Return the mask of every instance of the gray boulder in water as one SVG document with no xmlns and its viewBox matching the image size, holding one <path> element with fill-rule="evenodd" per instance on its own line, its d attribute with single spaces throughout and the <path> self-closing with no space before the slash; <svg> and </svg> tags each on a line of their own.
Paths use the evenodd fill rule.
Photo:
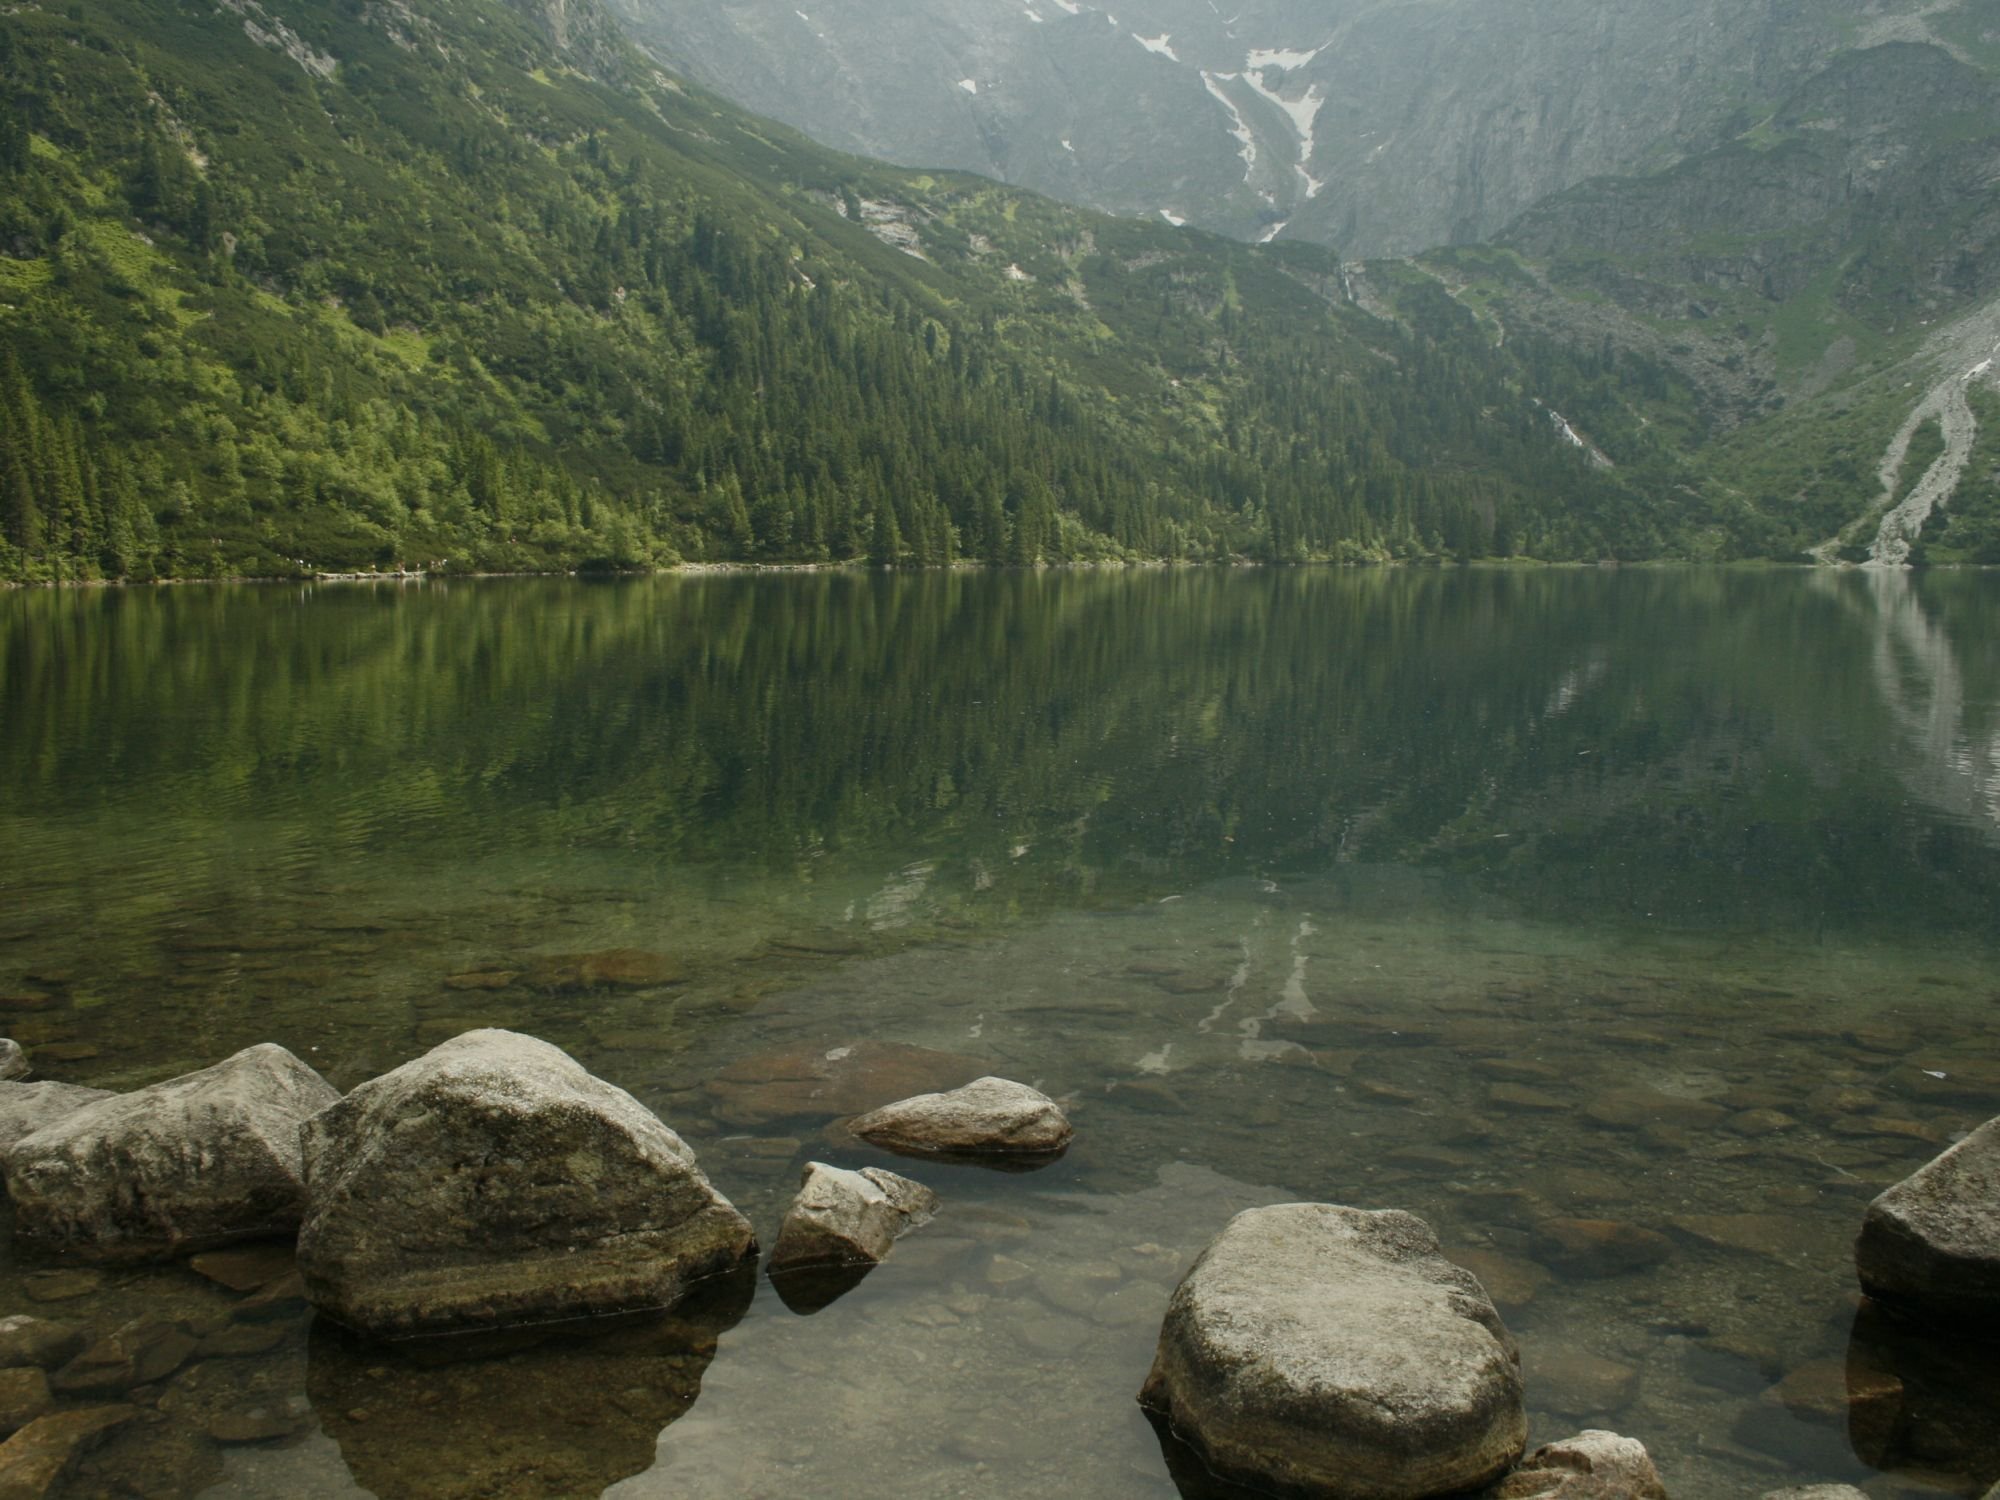
<svg viewBox="0 0 2000 1500">
<path fill-rule="evenodd" d="M 299 1130 L 304 1121 L 340 1098 L 319 1074 L 282 1047 L 260 1043 L 206 1069 L 136 1091 L 102 1098 L 22 1136 L 6 1155 L 6 1178 L 16 1209 L 16 1233 L 26 1240 L 94 1259 L 145 1259 L 211 1248 L 244 1239 L 288 1235 L 297 1228 L 303 1206 Z"/>
<path fill-rule="evenodd" d="M 899 1236 L 930 1220 L 940 1202 L 931 1190 L 907 1178 L 875 1168 L 852 1171 L 813 1161 L 806 1166 L 801 1187 L 787 1213 L 769 1265 L 773 1276 L 804 1268 L 834 1265 L 871 1265 L 881 1262 Z"/>
<path fill-rule="evenodd" d="M 18 1081 L 31 1076 L 32 1068 L 24 1050 L 18 1042 L 7 1038 L 0 1038 L 0 1081 Z"/>
<path fill-rule="evenodd" d="M 64 1083 L 44 1081 L 34 1083 L 0 1082 L 0 1152 L 7 1150 L 22 1138 L 99 1100 L 115 1097 L 111 1091 Z"/>
<path fill-rule="evenodd" d="M 1139 1399 L 1224 1479 L 1340 1500 L 1410 1500 L 1475 1488 L 1504 1475 L 1524 1451 L 1527 1427 L 1517 1351 L 1475 1276 L 1443 1259 L 1430 1228 L 1412 1214 L 1293 1203 L 1240 1213 L 1200 1257 L 1171 1297 L 1154 1363 Z"/>
<path fill-rule="evenodd" d="M 1867 1294 L 1905 1312 L 1952 1321 L 1967 1320 L 1990 1324 L 2000 1319 L 2000 1119 L 1995 1119 L 1875 1199 L 1868 1207 L 1856 1247 L 1857 1271 Z"/>
<path fill-rule="evenodd" d="M 710 1184 L 683 1140 L 628 1094 L 593 1076 L 560 1050 L 530 1036 L 492 1029 L 469 1032 L 366 1084 L 308 1123 L 303 1133 L 308 1205 L 297 1252 L 310 1300 L 342 1324 L 383 1337 L 486 1328 L 663 1308 L 674 1304 L 695 1281 L 736 1267 L 757 1248 L 748 1222 Z"/>
<path fill-rule="evenodd" d="M 884 1148 L 908 1154 L 974 1158 L 1051 1158 L 1066 1149 L 1074 1134 L 1068 1120 L 1053 1100 L 1025 1084 L 988 1076 L 947 1092 L 919 1095 L 877 1109 L 848 1122 L 852 1134 Z"/>
</svg>

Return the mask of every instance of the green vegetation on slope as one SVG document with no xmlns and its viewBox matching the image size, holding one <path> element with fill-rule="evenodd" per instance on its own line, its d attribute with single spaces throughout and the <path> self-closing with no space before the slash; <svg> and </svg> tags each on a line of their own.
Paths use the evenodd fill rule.
<svg viewBox="0 0 2000 1500">
<path fill-rule="evenodd" d="M 281 15 L 250 0 L 104 0 L 0 15 L 0 578 L 135 577 L 421 566 L 438 570 L 645 566 L 702 559 L 1033 562 L 1118 557 L 1650 556 L 1692 550 L 1704 521 L 1675 490 L 1661 503 L 1557 441 L 1517 376 L 1448 302 L 1392 326 L 1339 304 L 1335 258 L 1303 247 L 1279 254 L 1075 211 L 970 179 L 933 179 L 837 157 L 654 72 L 585 4 L 549 16 L 498 0 L 299 0 Z"/>
</svg>

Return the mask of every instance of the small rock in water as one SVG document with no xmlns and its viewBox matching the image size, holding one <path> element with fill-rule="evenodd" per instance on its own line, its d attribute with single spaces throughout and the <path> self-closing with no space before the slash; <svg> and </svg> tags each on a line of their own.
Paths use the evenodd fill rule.
<svg viewBox="0 0 2000 1500">
<path fill-rule="evenodd" d="M 1827 1483 L 1798 1486 L 1770 1491 L 1761 1496 L 1759 1500 L 1871 1500 L 1865 1492 L 1846 1484 Z"/>
<path fill-rule="evenodd" d="M 37 1500 L 56 1494 L 62 1482 L 89 1449 L 109 1433 L 130 1422 L 139 1414 L 134 1406 L 118 1404 L 54 1413 L 38 1417 L 0 1445 L 0 1496 Z"/>
<path fill-rule="evenodd" d="M 922 1095 L 880 1108 L 849 1122 L 850 1131 L 866 1141 L 898 1152 L 976 1158 L 1051 1158 L 1066 1149 L 1074 1135 L 1071 1125 L 1055 1102 L 1029 1086 L 989 1075 L 948 1093 Z"/>
<path fill-rule="evenodd" d="M 907 1178 L 875 1168 L 852 1171 L 813 1162 L 806 1165 L 800 1190 L 788 1210 L 768 1267 L 773 1278 L 801 1270 L 832 1265 L 874 1265 L 883 1260 L 898 1237 L 928 1221 L 937 1211 L 938 1199 L 928 1188 Z"/>
<path fill-rule="evenodd" d="M 1488 1101 L 1496 1107 L 1521 1111 L 1554 1113 L 1569 1110 L 1568 1102 L 1533 1088 L 1518 1083 L 1500 1083 L 1488 1090 Z"/>
<path fill-rule="evenodd" d="M 464 972 L 447 976 L 444 981 L 445 987 L 457 991 L 495 991 L 507 988 L 521 976 L 518 970 L 483 970 Z"/>
<path fill-rule="evenodd" d="M 1645 1447 L 1637 1441 L 1605 1430 L 1591 1429 L 1535 1450 L 1489 1494 L 1488 1500 L 1667 1500 L 1667 1491 Z"/>
<path fill-rule="evenodd" d="M 55 1399 L 44 1371 L 33 1366 L 0 1370 L 0 1438 L 9 1435 L 55 1408 Z"/>
<path fill-rule="evenodd" d="M 1552 1279 L 1548 1270 L 1532 1261 L 1510 1257 L 1494 1251 L 1452 1251 L 1448 1259 L 1474 1273 L 1501 1313 L 1511 1312 L 1529 1305 Z"/>
<path fill-rule="evenodd" d="M 100 1271 L 79 1268 L 31 1273 L 23 1279 L 23 1290 L 31 1300 L 41 1303 L 65 1301 L 88 1295 L 103 1286 L 104 1276 Z"/>
<path fill-rule="evenodd" d="M 1677 1215 L 1667 1221 L 1673 1230 L 1701 1243 L 1717 1248 L 1764 1256 L 1781 1261 L 1808 1260 L 1820 1255 L 1828 1248 L 1827 1237 L 1812 1221 L 1779 1214 L 1750 1213 L 1713 1215 Z"/>
<path fill-rule="evenodd" d="M 262 1043 L 199 1072 L 87 1105 L 19 1140 L 5 1156 L 7 1184 L 16 1208 L 17 1235 L 95 1258 L 147 1258 L 296 1230 L 303 1204 L 298 1134 L 301 1123 L 340 1098 L 319 1074 L 281 1047 Z"/>
<path fill-rule="evenodd" d="M 38 1055 L 48 1061 L 63 1062 L 85 1061 L 101 1056 L 101 1050 L 96 1044 L 76 1042 L 52 1042 L 37 1047 Z"/>
<path fill-rule="evenodd" d="M 281 1244 L 265 1244 L 199 1254 L 190 1257 L 189 1266 L 198 1274 L 234 1292 L 243 1293 L 255 1292 L 296 1269 L 296 1255 L 292 1246 Z"/>
<path fill-rule="evenodd" d="M 55 1373 L 50 1382 L 56 1392 L 65 1396 L 117 1394 L 161 1379 L 180 1367 L 195 1351 L 198 1341 L 181 1324 L 143 1319 L 127 1323 L 106 1338 L 89 1347 Z"/>
<path fill-rule="evenodd" d="M 1534 1344 L 1523 1348 L 1524 1383 L 1536 1405 L 1572 1417 L 1620 1413 L 1632 1404 L 1639 1392 L 1640 1371 L 1636 1368 L 1573 1346 Z"/>
<path fill-rule="evenodd" d="M 702 1278 L 733 1269 L 755 1252 L 748 1221 L 711 1186 L 685 1142 L 629 1094 L 593 1076 L 560 1050 L 532 1037 L 491 1029 L 469 1032 L 366 1084 L 306 1123 L 302 1136 L 309 1207 L 298 1240 L 298 1265 L 315 1304 L 335 1320 L 382 1337 L 517 1325 L 669 1307 Z"/>
<path fill-rule="evenodd" d="M 1535 1257 L 1572 1275 L 1608 1276 L 1656 1265 L 1672 1257 L 1672 1243 L 1662 1234 L 1620 1221 L 1558 1218 L 1546 1220 L 1535 1228 Z"/>
<path fill-rule="evenodd" d="M 290 1436 L 302 1428 L 302 1420 L 281 1408 L 259 1406 L 242 1410 L 222 1413 L 210 1420 L 206 1430 L 214 1441 L 228 1446 L 270 1441 Z"/>
<path fill-rule="evenodd" d="M 642 989 L 678 984 L 685 978 L 679 965 L 665 954 L 635 949 L 623 948 L 576 955 L 558 955 L 534 959 L 522 973 L 529 984 L 560 991 L 612 988 Z"/>
<path fill-rule="evenodd" d="M 31 1075 L 32 1069 L 24 1050 L 16 1040 L 0 1037 L 0 1081 L 14 1081 L 24 1079 Z"/>
<path fill-rule="evenodd" d="M 1649 1089 L 1618 1089 L 1597 1096 L 1584 1107 L 1584 1114 L 1591 1122 L 1615 1128 L 1638 1129 L 1656 1125 L 1701 1128 L 1712 1126 L 1727 1118 L 1729 1111 L 1716 1104 Z"/>
<path fill-rule="evenodd" d="M 1842 1360 L 1822 1360 L 1798 1367 L 1741 1413 L 1732 1432 L 1736 1440 L 1754 1448 L 1797 1459 L 1808 1459 L 1824 1447 L 1824 1440 L 1811 1435 L 1812 1427 L 1843 1432 L 1857 1454 L 1882 1456 L 1893 1449 L 1904 1415 L 1904 1383 L 1892 1374 Z"/>
<path fill-rule="evenodd" d="M 16 1315 L 0 1320 L 0 1367 L 34 1366 L 47 1370 L 65 1363 L 81 1351 L 87 1341 L 84 1325 L 42 1319 L 27 1315 Z"/>
<path fill-rule="evenodd" d="M 239 1323 L 206 1334 L 200 1339 L 194 1357 L 202 1359 L 253 1357 L 267 1353 L 283 1342 L 287 1336 L 287 1329 L 275 1323 Z"/>
<path fill-rule="evenodd" d="M 1771 1108 L 1757 1108 L 1743 1111 L 1728 1118 L 1724 1123 L 1734 1133 L 1750 1138 L 1759 1138 L 1796 1127 L 1798 1123 L 1793 1117 Z"/>
<path fill-rule="evenodd" d="M 1444 1260 L 1427 1225 L 1406 1213 L 1364 1211 L 1321 1204 L 1294 1204 L 1242 1212 L 1208 1248 L 1173 1294 L 1140 1403 L 1172 1429 L 1163 1443 L 1189 1442 L 1215 1473 L 1240 1482 L 1333 1497 L 1405 1500 L 1469 1489 L 1500 1477 L 1522 1453 L 1527 1435 L 1520 1372 L 1511 1339 L 1472 1274 Z"/>
<path fill-rule="evenodd" d="M 1855 1250 L 1860 1282 L 1868 1294 L 1907 1311 L 1946 1320 L 1971 1319 L 1990 1323 L 2000 1318 L 2000 1120 L 1996 1118 L 1870 1203 Z"/>
</svg>

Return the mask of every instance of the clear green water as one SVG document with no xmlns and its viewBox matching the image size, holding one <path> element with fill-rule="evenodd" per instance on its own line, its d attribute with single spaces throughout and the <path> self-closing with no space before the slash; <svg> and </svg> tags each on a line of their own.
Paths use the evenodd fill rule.
<svg viewBox="0 0 2000 1500">
<path fill-rule="evenodd" d="M 150 1414 L 94 1454 L 74 1495 L 1174 1497 L 1162 1447 L 1133 1404 L 1170 1285 L 1233 1210 L 1298 1197 L 1414 1210 L 1487 1274 L 1521 1343 L 1536 1441 L 1606 1425 L 1646 1441 L 1677 1496 L 1753 1495 L 1786 1483 L 1859 1478 L 1875 1493 L 1976 1493 L 2000 1475 L 1989 1354 L 1952 1366 L 1856 1317 L 1850 1244 L 1867 1198 L 1999 1109 L 2000 581 L 1984 575 L 1212 571 L 1041 576 L 805 577 L 11 594 L 0 598 L 0 1000 L 42 1077 L 133 1088 L 274 1039 L 349 1087 L 472 1025 L 508 1025 L 549 1038 L 662 1113 L 769 1240 L 805 1159 L 858 1160 L 811 1110 L 745 1120 L 706 1085 L 765 1053 L 893 1041 L 954 1052 L 1067 1099 L 1080 1137 L 1061 1164 L 1030 1177 L 921 1166 L 948 1206 L 845 1299 L 801 1318 L 772 1293 L 681 1326 L 421 1361 L 359 1348 L 297 1316 L 265 1354 L 201 1357 L 138 1393 Z M 182 1268 L 115 1272 L 74 1298 L 11 1256 L 0 1262 L 0 1307 L 109 1326 L 140 1314 L 219 1329 L 238 1299 Z M 1563 1216 L 1626 1221 L 1667 1236 L 1665 1261 L 1605 1276 L 1553 1261 L 1541 1226 Z M 668 954 L 680 983 L 566 983 L 559 960 L 613 948 Z M 229 1446 L 209 1435 L 218 1415 L 276 1411 L 290 1436 Z M 1888 1368 L 1904 1386 L 1849 1428 L 1837 1396 Z"/>
</svg>

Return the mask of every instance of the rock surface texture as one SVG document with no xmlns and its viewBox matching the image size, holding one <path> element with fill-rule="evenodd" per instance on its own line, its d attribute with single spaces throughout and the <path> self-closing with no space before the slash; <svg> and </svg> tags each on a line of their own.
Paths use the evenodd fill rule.
<svg viewBox="0 0 2000 1500">
<path fill-rule="evenodd" d="M 585 1317 L 671 1306 L 695 1280 L 733 1268 L 756 1250 L 750 1224 L 711 1185 L 682 1139 L 628 1094 L 594 1077 L 556 1047 L 514 1032 L 471 1031 L 364 1085 L 306 1125 L 303 1138 L 309 1204 L 298 1247 L 299 1266 L 312 1301 L 333 1318 L 370 1334 L 397 1336 Z"/>
<path fill-rule="evenodd" d="M 1413 1500 L 1488 1484 L 1506 1472 L 1526 1447 L 1520 1364 L 1511 1339 L 1475 1277 L 1444 1259 L 1429 1227 L 1411 1214 L 1294 1203 L 1243 1212 L 1204 1252 L 1173 1294 L 1141 1400 L 1226 1479 L 1342 1500 Z"/>
<path fill-rule="evenodd" d="M 17 1209 L 17 1235 L 48 1246 L 99 1259 L 142 1259 L 210 1248 L 237 1240 L 288 1234 L 297 1228 L 303 1207 L 299 1138 L 300 1124 L 340 1098 L 318 1073 L 280 1046 L 260 1043 L 202 1071 L 86 1105 L 19 1139 L 5 1157 L 8 1188 Z"/>
<path fill-rule="evenodd" d="M 0 1084 L 0 1152 L 9 1149 L 22 1138 L 75 1112 L 85 1106 L 113 1096 L 110 1091 L 63 1083 L 45 1082 Z"/>
<path fill-rule="evenodd" d="M 1643 1443 L 1607 1431 L 1593 1429 L 1539 1448 L 1520 1463 L 1492 1493 L 1492 1500 L 1667 1500 L 1666 1489 Z"/>
<path fill-rule="evenodd" d="M 2000 1119 L 1995 1119 L 1874 1200 L 1868 1208 L 1856 1246 L 1857 1269 L 1863 1289 L 1872 1296 L 1905 1311 L 1948 1319 L 2000 1320 Z"/>
<path fill-rule="evenodd" d="M 816 1162 L 807 1164 L 800 1190 L 788 1210 L 768 1268 L 773 1275 L 829 1265 L 874 1265 L 886 1257 L 896 1238 L 928 1221 L 936 1212 L 939 1200 L 931 1190 L 909 1179 L 875 1168 L 851 1171 Z"/>
<path fill-rule="evenodd" d="M 988 1076 L 949 1092 L 919 1095 L 864 1114 L 848 1123 L 853 1134 L 878 1146 L 905 1153 L 974 1157 L 1051 1157 L 1066 1149 L 1074 1133 L 1062 1110 L 1051 1099 L 1025 1084 Z"/>
<path fill-rule="evenodd" d="M 32 1069 L 24 1049 L 13 1039 L 0 1038 L 0 1081 L 16 1081 L 29 1077 Z"/>
</svg>

